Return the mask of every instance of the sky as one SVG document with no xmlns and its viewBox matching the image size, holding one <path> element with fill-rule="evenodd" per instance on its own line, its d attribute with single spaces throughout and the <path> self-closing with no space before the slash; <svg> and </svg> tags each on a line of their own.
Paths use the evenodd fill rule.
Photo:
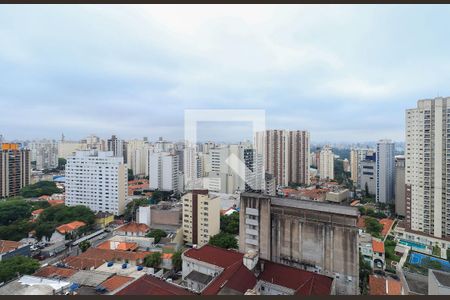
<svg viewBox="0 0 450 300">
<path fill-rule="evenodd" d="M 77 140 L 93 133 L 105 138 L 113 134 L 125 139 L 148 137 L 152 141 L 161 136 L 170 140 L 183 140 L 184 113 L 186 109 L 264 109 L 267 129 L 309 130 L 312 142 L 346 142 L 369 141 L 387 138 L 399 141 L 404 140 L 404 109 L 416 107 L 416 100 L 450 95 L 450 6 L 444 5 L 90 5 L 2 5 L 0 12 L 0 133 L 8 140 L 47 138 L 58 139 L 63 132 L 66 139 Z M 248 138 L 251 133 L 251 123 L 223 123 L 205 122 L 199 125 L 198 138 L 232 141 Z"/>
</svg>

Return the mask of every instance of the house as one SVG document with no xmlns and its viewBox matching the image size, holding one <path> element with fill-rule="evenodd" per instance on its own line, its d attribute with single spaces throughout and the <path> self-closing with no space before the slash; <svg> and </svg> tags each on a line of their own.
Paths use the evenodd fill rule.
<svg viewBox="0 0 450 300">
<path fill-rule="evenodd" d="M 45 209 L 38 209 L 33 211 L 32 212 L 32 220 L 36 220 L 39 216 L 44 210 Z"/>
<path fill-rule="evenodd" d="M 195 294 L 182 287 L 150 275 L 144 275 L 138 279 L 117 292 L 114 294 L 124 296 L 130 295 L 151 296 L 184 296 L 195 295 Z"/>
<path fill-rule="evenodd" d="M 80 228 L 86 225 L 87 224 L 81 221 L 74 221 L 69 223 L 58 226 L 55 231 L 52 235 L 50 239 L 51 244 L 52 243 L 56 243 L 56 242 L 65 240 L 65 238 L 67 234 L 71 234 L 73 233 Z"/>
<path fill-rule="evenodd" d="M 258 252 L 252 251 L 245 254 L 208 245 L 204 245 L 200 248 L 193 248 L 184 252 L 182 256 L 183 263 L 182 274 L 183 281 L 189 289 L 202 295 L 243 295 L 247 293 L 263 295 L 295 295 L 302 296 L 334 294 L 334 279 L 327 276 L 260 259 Z"/>
<path fill-rule="evenodd" d="M 102 282 L 97 288 L 101 290 L 104 290 L 105 292 L 113 294 L 115 291 L 123 287 L 129 283 L 130 282 L 134 280 L 134 278 L 125 276 L 118 275 L 114 275 L 106 280 L 106 281 Z"/>
<path fill-rule="evenodd" d="M 384 269 L 385 265 L 385 249 L 383 241 L 382 241 L 378 239 L 374 238 L 372 239 L 373 259 L 373 267 L 376 268 Z"/>
<path fill-rule="evenodd" d="M 369 294 L 372 295 L 403 295 L 404 293 L 402 286 L 400 281 L 392 279 L 393 278 L 387 278 L 377 275 L 370 275 L 369 278 Z"/>
<path fill-rule="evenodd" d="M 106 227 L 114 221 L 114 215 L 110 213 L 106 212 L 98 212 L 95 216 L 95 222 L 98 228 L 104 228 Z"/>
<path fill-rule="evenodd" d="M 62 268 L 50 265 L 49 265 L 42 268 L 41 268 L 32 275 L 34 276 L 55 279 L 65 279 L 70 277 L 79 271 L 73 269 L 67 268 Z"/>
<path fill-rule="evenodd" d="M 25 275 L 17 279 L 12 281 L 0 287 L 0 295 L 49 295 L 62 294 L 69 289 L 70 283 L 71 282 L 63 280 L 57 279 L 52 279 L 41 277 Z"/>
<path fill-rule="evenodd" d="M 30 256 L 31 254 L 30 245 L 28 244 L 24 244 L 19 242 L 6 240 L 0 240 L 0 261 L 19 255 L 24 256 Z"/>
<path fill-rule="evenodd" d="M 114 230 L 114 231 L 117 235 L 128 236 L 133 236 L 142 237 L 146 236 L 149 231 L 150 231 L 150 227 L 148 225 L 141 223 L 130 222 Z"/>
</svg>

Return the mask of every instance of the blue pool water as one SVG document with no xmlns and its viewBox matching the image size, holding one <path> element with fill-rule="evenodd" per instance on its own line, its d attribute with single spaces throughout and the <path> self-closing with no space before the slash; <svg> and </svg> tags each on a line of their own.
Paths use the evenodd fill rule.
<svg viewBox="0 0 450 300">
<path fill-rule="evenodd" d="M 448 261 L 434 257 L 423 254 L 422 253 L 412 252 L 410 256 L 410 263 L 414 265 L 421 265 L 422 263 L 422 259 L 426 258 L 430 258 L 431 260 L 440 262 L 441 265 L 443 270 L 448 271 L 450 271 L 450 264 Z"/>
<path fill-rule="evenodd" d="M 421 249 L 425 249 L 426 247 L 427 246 L 419 243 L 413 242 L 402 240 L 399 241 L 400 244 L 408 246 L 414 248 Z"/>
</svg>

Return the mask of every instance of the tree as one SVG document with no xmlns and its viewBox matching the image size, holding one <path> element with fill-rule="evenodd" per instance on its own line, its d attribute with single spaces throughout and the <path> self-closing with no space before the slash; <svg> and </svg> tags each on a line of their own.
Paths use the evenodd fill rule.
<svg viewBox="0 0 450 300">
<path fill-rule="evenodd" d="M 34 198 L 39 197 L 43 195 L 51 195 L 56 193 L 60 193 L 60 189 L 58 188 L 57 187 L 55 182 L 51 181 L 40 181 L 36 183 L 31 185 L 26 186 L 20 190 L 20 195 L 26 198 Z"/>
<path fill-rule="evenodd" d="M 144 258 L 144 265 L 147 267 L 151 267 L 156 268 L 161 264 L 162 260 L 162 256 L 161 252 L 153 252 L 152 254 L 148 255 Z"/>
<path fill-rule="evenodd" d="M 239 213 L 235 212 L 228 216 L 226 215 L 221 216 L 220 219 L 220 227 L 221 231 L 231 234 L 235 235 L 239 234 Z"/>
<path fill-rule="evenodd" d="M 365 227 L 367 232 L 376 237 L 380 237 L 380 234 L 383 228 L 383 225 L 378 222 L 375 218 L 369 217 L 365 219 Z"/>
<path fill-rule="evenodd" d="M 4 226 L 0 226 L 0 239 L 5 240 L 19 241 L 23 238 L 27 237 L 29 232 L 33 229 L 34 224 L 29 222 L 26 218 L 23 220 L 17 221 L 12 224 Z"/>
<path fill-rule="evenodd" d="M 58 163 L 57 170 L 64 170 L 65 168 L 66 162 L 67 164 L 67 160 L 63 158 L 58 158 Z"/>
<path fill-rule="evenodd" d="M 36 260 L 28 257 L 22 256 L 14 256 L 12 258 L 0 261 L 0 282 L 4 282 L 8 281 L 12 279 L 18 275 L 27 275 L 32 274 L 40 268 L 40 263 Z"/>
<path fill-rule="evenodd" d="M 231 248 L 235 249 L 239 248 L 238 247 L 237 241 L 234 235 L 228 233 L 222 232 L 218 234 L 211 237 L 209 243 L 211 245 L 227 249 Z"/>
<path fill-rule="evenodd" d="M 363 255 L 359 254 L 359 285 L 360 291 L 362 295 L 367 295 L 368 289 L 368 285 L 369 275 L 371 274 L 372 270 L 369 263 L 364 260 Z"/>
<path fill-rule="evenodd" d="M 79 247 L 83 253 L 84 252 L 91 246 L 91 243 L 90 242 L 86 240 L 87 241 L 84 241 L 80 242 Z"/>
<path fill-rule="evenodd" d="M 182 251 L 180 250 L 176 252 L 175 252 L 172 257 L 172 261 L 173 269 L 176 271 L 178 271 L 182 269 L 182 259 L 181 254 L 182 256 Z"/>
<path fill-rule="evenodd" d="M 24 200 L 8 200 L 0 202 L 0 225 L 9 225 L 16 221 L 27 219 L 31 216 L 32 207 L 30 203 Z"/>
<path fill-rule="evenodd" d="M 128 181 L 134 180 L 133 170 L 132 169 L 128 169 Z"/>
<path fill-rule="evenodd" d="M 125 210 L 124 215 L 124 219 L 127 221 L 129 221 L 133 219 L 135 215 L 138 208 L 138 207 L 143 206 L 145 206 L 149 204 L 149 200 L 146 198 L 138 198 L 140 199 L 136 199 L 127 204 Z"/>
<path fill-rule="evenodd" d="M 154 238 L 155 243 L 159 243 L 160 239 L 167 236 L 167 233 L 164 231 L 160 229 L 155 229 L 151 231 L 147 234 L 147 237 L 151 237 Z"/>
</svg>

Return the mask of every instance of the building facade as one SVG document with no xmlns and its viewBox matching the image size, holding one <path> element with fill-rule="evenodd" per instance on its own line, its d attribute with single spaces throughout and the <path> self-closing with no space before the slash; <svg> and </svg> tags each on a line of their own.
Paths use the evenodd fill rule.
<svg viewBox="0 0 450 300">
<path fill-rule="evenodd" d="M 107 140 L 107 151 L 112 151 L 114 156 L 123 157 L 124 159 L 124 163 L 127 163 L 127 157 L 128 159 L 127 152 L 127 142 L 123 140 L 119 139 L 114 135 L 112 135 L 110 139 Z"/>
<path fill-rule="evenodd" d="M 352 148 L 350 154 L 350 163 L 351 181 L 352 179 L 354 185 L 361 188 L 365 187 L 361 185 L 360 178 L 360 165 L 361 161 L 365 160 L 366 156 L 375 151 L 368 149 Z"/>
<path fill-rule="evenodd" d="M 377 144 L 376 170 L 377 174 L 376 179 L 376 201 L 380 203 L 394 203 L 394 184 L 395 180 L 394 176 L 395 168 L 395 144 L 390 140 L 380 140 Z"/>
<path fill-rule="evenodd" d="M 376 195 L 376 175 L 377 177 L 376 168 L 376 153 L 372 152 L 366 155 L 364 159 L 359 162 L 360 169 L 359 174 L 359 184 L 361 189 L 371 195 Z"/>
<path fill-rule="evenodd" d="M 167 152 L 150 152 L 149 157 L 149 188 L 155 190 L 167 191 L 182 192 L 182 185 L 180 184 L 181 174 L 179 170 L 178 156 Z"/>
<path fill-rule="evenodd" d="M 240 214 L 239 251 L 243 253 L 250 251 L 257 251 L 261 258 L 314 272 L 336 278 L 336 294 L 358 295 L 359 269 L 358 234 L 357 221 L 359 214 L 357 208 L 312 201 L 273 197 L 254 193 L 241 193 Z"/>
<path fill-rule="evenodd" d="M 334 155 L 330 146 L 325 146 L 321 149 L 320 154 L 319 171 L 320 179 L 333 180 L 334 178 Z"/>
<path fill-rule="evenodd" d="M 405 191 L 405 158 L 403 155 L 395 156 L 395 213 L 400 216 L 406 216 L 406 212 Z"/>
<path fill-rule="evenodd" d="M 211 236 L 217 235 L 220 231 L 220 212 L 221 206 L 219 197 L 211 197 L 208 190 L 193 190 L 182 196 L 183 212 L 182 218 L 184 243 L 201 246 L 208 243 Z"/>
<path fill-rule="evenodd" d="M 31 155 L 30 150 L 22 149 L 19 144 L 9 143 L 2 143 L 0 150 L 0 198 L 15 196 L 19 195 L 20 189 L 30 184 L 31 178 Z"/>
<path fill-rule="evenodd" d="M 32 141 L 28 146 L 31 152 L 31 161 L 36 161 L 36 170 L 53 169 L 58 166 L 58 145 L 56 141 L 52 140 L 41 140 L 39 141 Z"/>
<path fill-rule="evenodd" d="M 405 168 L 406 220 L 411 230 L 424 233 L 439 238 L 444 238 L 450 236 L 450 192 L 449 187 L 450 179 L 449 175 L 450 169 L 446 167 L 450 162 L 450 146 L 447 132 L 450 132 L 450 98 L 439 97 L 434 99 L 418 100 L 416 108 L 406 110 Z"/>
<path fill-rule="evenodd" d="M 129 168 L 133 171 L 133 175 L 141 177 L 149 176 L 149 160 L 148 162 L 149 154 L 149 143 L 145 139 L 141 140 L 137 139 L 127 141 L 127 164 Z"/>
<path fill-rule="evenodd" d="M 264 170 L 265 172 L 274 175 L 276 186 L 287 186 L 291 183 L 305 184 L 309 185 L 310 182 L 309 173 L 310 135 L 308 131 L 269 130 L 257 132 L 254 137 L 254 144 L 257 154 L 262 154 Z"/>
<path fill-rule="evenodd" d="M 68 206 L 83 205 L 88 207 L 95 212 L 108 212 L 117 215 L 123 214 L 125 207 L 128 187 L 127 174 L 127 168 L 123 161 L 123 157 L 115 157 L 112 152 L 108 152 L 93 150 L 88 150 L 84 151 L 77 151 L 74 156 L 68 157 L 66 167 L 66 178 L 65 185 L 66 193 L 65 204 Z"/>
</svg>

